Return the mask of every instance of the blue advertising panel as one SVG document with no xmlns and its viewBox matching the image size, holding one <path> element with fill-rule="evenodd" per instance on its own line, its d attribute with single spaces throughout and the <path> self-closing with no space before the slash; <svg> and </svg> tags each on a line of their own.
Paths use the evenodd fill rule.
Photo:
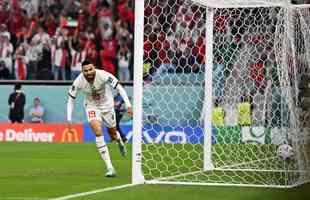
<svg viewBox="0 0 310 200">
<path fill-rule="evenodd" d="M 200 126 L 194 127 L 178 126 L 174 127 L 168 126 L 162 126 L 158 124 L 151 124 L 149 125 L 144 125 L 142 134 L 144 143 L 162 143 L 179 144 L 186 143 L 199 144 L 203 143 L 203 128 Z M 84 123 L 84 142 L 95 142 L 95 137 L 89 125 Z M 131 143 L 133 134 L 132 129 L 132 125 L 121 125 L 121 129 L 128 139 L 128 143 Z M 102 129 L 104 133 L 105 142 L 109 142 L 111 140 L 107 132 L 107 128 L 103 127 Z M 212 143 L 216 142 L 215 138 L 216 132 L 213 128 L 212 135 Z"/>
<path fill-rule="evenodd" d="M 84 137 L 84 142 L 94 142 L 95 140 L 95 135 L 91 129 L 91 128 L 89 124 L 85 124 L 83 125 Z M 121 128 L 123 132 L 127 137 L 128 138 L 128 142 L 131 143 L 132 131 L 132 125 L 121 125 Z M 111 140 L 110 136 L 109 136 L 107 128 L 104 126 L 102 126 L 102 130 L 104 134 L 104 138 L 106 142 L 110 142 Z M 130 139 L 129 136 L 129 134 L 130 135 Z"/>
</svg>

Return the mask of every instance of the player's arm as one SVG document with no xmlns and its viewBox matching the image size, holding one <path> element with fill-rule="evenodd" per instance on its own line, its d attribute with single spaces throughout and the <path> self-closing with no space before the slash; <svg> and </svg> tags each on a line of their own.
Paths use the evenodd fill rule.
<svg viewBox="0 0 310 200">
<path fill-rule="evenodd" d="M 127 111 L 130 116 L 132 116 L 133 112 L 132 110 L 132 106 L 129 99 L 127 94 L 125 90 L 121 84 L 117 84 L 116 88 L 123 99 L 127 108 Z"/>
<path fill-rule="evenodd" d="M 67 120 L 68 124 L 71 124 L 72 120 L 72 114 L 74 109 L 75 101 L 77 94 L 77 88 L 75 84 L 73 82 L 73 84 L 70 88 L 68 92 L 67 109 Z"/>
<path fill-rule="evenodd" d="M 128 113 L 131 117 L 133 113 L 132 110 L 132 106 L 126 92 L 122 86 L 119 82 L 117 78 L 116 78 L 111 74 L 107 73 L 107 81 L 114 89 L 118 90 L 119 93 L 123 99 L 125 103 L 127 110 Z"/>
<path fill-rule="evenodd" d="M 12 94 L 9 96 L 8 103 L 11 107 L 13 100 L 13 96 Z"/>
</svg>

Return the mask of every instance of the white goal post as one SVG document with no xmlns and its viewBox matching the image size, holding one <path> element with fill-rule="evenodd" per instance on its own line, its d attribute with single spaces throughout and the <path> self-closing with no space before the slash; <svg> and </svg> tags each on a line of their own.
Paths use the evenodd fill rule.
<svg viewBox="0 0 310 200">
<path fill-rule="evenodd" d="M 295 6 L 284 0 L 135 0 L 134 79 L 134 105 L 132 155 L 132 183 L 208 185 L 221 185 L 267 187 L 293 187 L 310 181 L 310 140 L 308 107 L 304 105 L 302 85 L 310 84 L 304 79 L 310 75 L 310 6 L 305 5 Z M 282 144 L 288 144 L 294 148 L 294 156 L 286 161 L 277 156 L 277 148 Z"/>
</svg>

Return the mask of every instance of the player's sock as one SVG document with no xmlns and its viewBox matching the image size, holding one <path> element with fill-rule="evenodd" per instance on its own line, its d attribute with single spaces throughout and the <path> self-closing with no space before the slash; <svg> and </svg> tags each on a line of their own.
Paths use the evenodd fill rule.
<svg viewBox="0 0 310 200">
<path fill-rule="evenodd" d="M 121 140 L 122 138 L 123 143 L 125 143 L 129 140 L 125 137 L 127 136 L 125 135 L 118 129 L 117 128 L 119 135 L 120 133 Z"/>
<path fill-rule="evenodd" d="M 99 152 L 101 156 L 101 157 L 105 162 L 107 169 L 114 169 L 113 165 L 112 165 L 110 157 L 108 148 L 105 142 L 104 141 L 104 137 L 102 136 L 98 136 L 100 137 L 96 137 L 96 145 Z"/>
<path fill-rule="evenodd" d="M 123 140 L 122 140 L 119 132 L 117 130 L 116 132 L 116 140 L 119 144 L 124 145 Z"/>
<path fill-rule="evenodd" d="M 121 138 L 120 134 L 117 130 L 116 135 L 116 140 L 118 143 L 119 149 L 122 156 L 126 156 L 127 155 L 127 151 L 123 141 Z"/>
<path fill-rule="evenodd" d="M 124 144 L 125 143 L 129 140 L 125 137 L 127 136 L 121 136 L 121 138 Z"/>
</svg>

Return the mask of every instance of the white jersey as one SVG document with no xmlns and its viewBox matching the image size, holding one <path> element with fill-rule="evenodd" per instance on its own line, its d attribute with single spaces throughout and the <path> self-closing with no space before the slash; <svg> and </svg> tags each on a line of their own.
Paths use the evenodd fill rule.
<svg viewBox="0 0 310 200">
<path fill-rule="evenodd" d="M 77 95 L 78 92 L 80 91 L 85 94 L 84 105 L 85 107 L 90 106 L 95 106 L 103 110 L 109 111 L 110 110 L 114 108 L 114 103 L 112 89 L 116 87 L 118 83 L 118 79 L 116 78 L 111 74 L 103 70 L 97 70 L 96 68 L 96 73 L 94 82 L 91 84 L 87 81 L 82 73 L 75 79 L 69 91 L 69 95 L 73 98 L 75 99 Z"/>
</svg>

